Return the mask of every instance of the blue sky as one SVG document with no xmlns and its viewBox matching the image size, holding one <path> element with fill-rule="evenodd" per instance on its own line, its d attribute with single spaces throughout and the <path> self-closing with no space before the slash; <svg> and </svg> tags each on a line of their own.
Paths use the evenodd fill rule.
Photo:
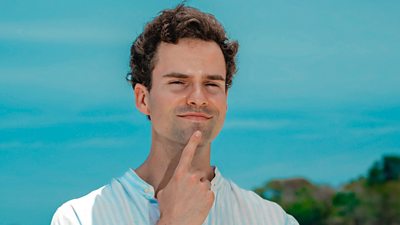
<svg viewBox="0 0 400 225">
<path fill-rule="evenodd" d="M 238 59 L 239 70 L 229 94 L 229 109 L 224 129 L 213 144 L 212 160 L 226 176 L 246 188 L 252 188 L 274 178 L 305 177 L 315 182 L 336 186 L 365 173 L 371 164 L 385 154 L 400 154 L 400 19 L 400 4 L 396 1 L 244 1 L 203 1 L 189 1 L 189 4 L 216 15 L 226 28 L 230 37 L 239 41 L 240 47 Z M 52 1 L 48 0 L 28 1 L 7 1 L 0 2 L 0 225 L 18 224 L 31 225 L 48 224 L 55 209 L 65 201 L 82 195 L 109 182 L 112 177 L 121 175 L 130 167 L 135 168 L 146 158 L 150 144 L 150 124 L 134 107 L 132 90 L 124 79 L 128 66 L 130 45 L 143 28 L 144 24 L 164 8 L 175 6 L 179 1 Z"/>
</svg>

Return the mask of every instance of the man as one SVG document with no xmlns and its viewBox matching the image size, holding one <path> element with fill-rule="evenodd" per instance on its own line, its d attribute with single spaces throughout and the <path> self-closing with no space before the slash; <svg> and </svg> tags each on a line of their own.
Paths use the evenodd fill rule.
<svg viewBox="0 0 400 225">
<path fill-rule="evenodd" d="M 236 70 L 235 59 L 238 48 L 238 42 L 228 40 L 224 29 L 213 16 L 180 4 L 175 9 L 165 10 L 145 27 L 144 31 L 135 41 L 131 49 L 131 71 L 129 79 L 134 89 L 136 105 L 139 111 L 148 116 L 152 127 L 152 142 L 150 154 L 144 163 L 134 170 L 130 169 L 121 177 L 83 197 L 69 201 L 61 206 L 55 214 L 52 221 L 53 225 L 79 224 L 84 225 L 94 224 L 115 225 L 130 224 L 187 225 L 216 224 L 252 224 L 293 225 L 298 224 L 294 218 L 287 214 L 276 204 L 262 199 L 254 193 L 240 188 L 232 182 L 222 177 L 217 168 L 210 165 L 211 142 L 221 130 L 226 115 L 228 90 L 232 82 L 232 77 Z"/>
</svg>

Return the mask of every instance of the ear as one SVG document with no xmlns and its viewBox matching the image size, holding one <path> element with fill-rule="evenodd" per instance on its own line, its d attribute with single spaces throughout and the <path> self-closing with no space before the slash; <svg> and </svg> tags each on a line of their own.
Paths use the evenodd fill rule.
<svg viewBox="0 0 400 225">
<path fill-rule="evenodd" d="M 149 100 L 148 102 L 149 96 L 149 92 L 147 88 L 144 85 L 137 83 L 134 88 L 135 100 L 136 108 L 142 113 L 146 115 L 148 115 L 150 114 L 149 105 Z"/>
</svg>

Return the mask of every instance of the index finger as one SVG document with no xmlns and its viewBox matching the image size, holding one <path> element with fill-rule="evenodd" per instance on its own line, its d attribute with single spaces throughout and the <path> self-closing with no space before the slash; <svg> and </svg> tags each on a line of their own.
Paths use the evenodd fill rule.
<svg viewBox="0 0 400 225">
<path fill-rule="evenodd" d="M 176 169 L 177 171 L 182 170 L 188 170 L 190 167 L 197 147 L 200 142 L 201 138 L 201 132 L 199 131 L 197 131 L 193 133 L 188 142 L 188 143 L 183 150 L 181 155 L 180 160 Z"/>
</svg>

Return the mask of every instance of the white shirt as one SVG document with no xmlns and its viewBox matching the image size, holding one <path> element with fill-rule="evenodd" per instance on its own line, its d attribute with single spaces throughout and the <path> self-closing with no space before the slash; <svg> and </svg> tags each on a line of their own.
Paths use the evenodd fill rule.
<svg viewBox="0 0 400 225">
<path fill-rule="evenodd" d="M 121 177 L 113 179 L 111 183 L 96 190 L 80 198 L 68 201 L 58 208 L 52 219 L 51 225 L 151 225 L 156 224 L 159 218 L 159 208 L 157 199 L 154 198 L 154 189 L 137 175 L 134 170 L 130 169 Z M 222 177 L 219 171 L 215 167 L 215 176 L 211 183 L 211 189 L 215 194 L 215 201 L 203 225 L 298 225 L 298 222 L 291 216 L 285 213 L 282 208 L 275 203 L 263 199 L 253 192 L 242 189 L 233 182 Z"/>
</svg>

